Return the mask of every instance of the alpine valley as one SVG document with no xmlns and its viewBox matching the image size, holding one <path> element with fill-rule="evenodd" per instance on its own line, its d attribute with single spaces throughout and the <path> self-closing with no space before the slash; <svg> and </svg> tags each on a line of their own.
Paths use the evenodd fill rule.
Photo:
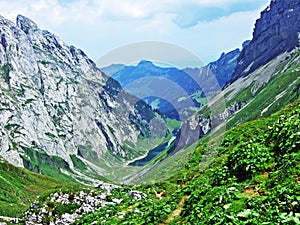
<svg viewBox="0 0 300 225">
<path fill-rule="evenodd" d="M 0 16 L 0 223 L 1 224 L 189 224 L 258 224 L 300 224 L 300 21 L 300 0 L 272 0 L 256 22 L 252 40 L 243 43 L 243 47 L 222 55 L 218 60 L 200 68 L 162 68 L 145 59 L 135 66 L 115 65 L 101 69 L 80 49 L 66 44 L 56 35 L 41 29 L 31 20 L 21 15 L 17 17 L 16 24 Z M 170 80 L 183 89 L 187 96 L 181 96 L 175 92 L 171 103 L 169 95 L 162 92 L 149 98 L 156 85 L 150 84 L 146 90 L 125 87 L 132 82 L 151 76 Z M 193 108 L 185 108 L 183 102 L 189 100 L 194 103 Z M 214 74 L 215 84 L 207 74 Z M 198 76 L 198 81 L 189 79 Z"/>
<path fill-rule="evenodd" d="M 94 63 L 80 50 L 72 46 L 68 46 L 57 37 L 47 31 L 40 30 L 35 23 L 21 15 L 17 17 L 16 25 L 1 17 L 1 59 L 1 156 L 14 165 L 27 168 L 38 173 L 56 176 L 57 172 L 78 179 L 88 180 L 88 177 L 108 174 L 111 168 L 115 166 L 119 167 L 126 161 L 145 154 L 145 144 L 150 147 L 170 133 L 165 123 L 158 114 L 154 113 L 145 103 L 123 91 L 118 83 L 99 71 Z M 149 120 L 153 126 L 149 126 Z M 156 129 L 154 134 L 152 129 Z"/>
</svg>

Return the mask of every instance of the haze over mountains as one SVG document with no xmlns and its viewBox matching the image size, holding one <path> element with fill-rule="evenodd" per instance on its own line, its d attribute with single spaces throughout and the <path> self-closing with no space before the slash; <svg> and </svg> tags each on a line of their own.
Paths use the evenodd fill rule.
<svg viewBox="0 0 300 225">
<path fill-rule="evenodd" d="M 172 67 L 163 67 L 155 66 L 152 62 L 145 60 L 140 61 L 136 66 L 127 66 L 120 64 L 115 64 L 100 69 L 106 74 L 117 80 L 126 91 L 135 96 L 146 101 L 152 108 L 157 109 L 162 113 L 170 118 L 180 120 L 185 120 L 199 109 L 203 104 L 207 103 L 207 97 L 211 96 L 217 91 L 226 83 L 231 80 L 235 68 L 237 63 L 237 59 L 240 53 L 240 49 L 236 49 L 228 53 L 223 53 L 217 61 L 209 63 L 208 65 L 201 68 L 191 68 L 179 69 Z"/>
<path fill-rule="evenodd" d="M 114 65 L 104 69 L 111 77 L 102 72 L 81 50 L 66 44 L 56 36 L 47 31 L 39 29 L 35 22 L 19 14 L 16 24 L 0 16 L 0 154 L 0 221 L 16 220 L 2 216 L 19 217 L 22 224 L 240 224 L 298 224 L 300 205 L 300 132 L 299 110 L 300 84 L 300 4 L 298 0 L 272 0 L 256 22 L 252 40 L 245 42 L 242 49 L 222 54 L 220 59 L 201 68 L 188 68 L 183 70 L 156 66 L 150 61 L 142 61 L 136 66 Z M 162 85 L 162 89 L 156 89 L 162 81 L 170 81 L 171 86 Z M 54 177 L 50 178 L 26 171 L 22 167 L 38 173 Z M 141 159 L 143 164 L 133 165 Z M 178 85 L 183 92 L 175 90 Z M 153 158 L 146 158 L 153 153 Z"/>
</svg>

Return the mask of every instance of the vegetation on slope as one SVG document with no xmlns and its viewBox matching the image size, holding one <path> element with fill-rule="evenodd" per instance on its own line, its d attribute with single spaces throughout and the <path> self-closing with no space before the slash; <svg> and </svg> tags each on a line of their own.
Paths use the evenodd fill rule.
<svg viewBox="0 0 300 225">
<path fill-rule="evenodd" d="M 231 129 L 221 136 L 211 139 L 205 143 L 205 138 L 201 140 L 201 144 L 192 146 L 195 151 L 191 156 L 191 151 L 180 151 L 177 157 L 171 158 L 171 169 L 181 162 L 173 162 L 180 157 L 190 157 L 184 168 L 171 178 L 161 183 L 145 186 L 125 186 L 113 190 L 111 198 L 123 199 L 120 204 L 106 206 L 99 210 L 85 215 L 76 221 L 75 224 L 90 224 L 95 221 L 99 224 L 284 224 L 300 224 L 300 162 L 300 115 L 300 100 L 271 116 L 243 124 Z M 49 195 L 58 190 L 63 184 L 55 180 L 14 167 L 2 160 L 0 166 L 1 187 L 0 192 L 0 215 L 17 217 L 22 215 L 37 195 L 43 195 L 39 200 L 41 205 Z M 233 127 L 239 122 L 248 121 L 261 116 L 267 116 L 288 102 L 294 101 L 299 95 L 298 65 L 283 73 L 278 73 L 268 85 L 242 110 L 235 115 L 228 126 Z M 129 190 L 140 190 L 148 196 L 135 202 L 128 195 Z M 32 161 L 32 159 L 40 160 L 39 155 L 35 154 L 31 158 L 31 166 L 39 171 L 41 161 Z M 56 176 L 53 172 L 52 161 L 48 161 L 47 168 L 41 169 L 49 175 Z M 72 161 L 84 170 L 84 164 L 74 156 Z M 156 168 L 157 176 L 163 176 Z M 211 164 L 211 156 L 215 158 Z M 66 181 L 64 176 L 59 179 Z M 267 108 L 264 114 L 260 113 Z M 76 191 L 71 188 L 69 192 Z M 64 214 L 63 209 L 59 214 Z M 145 179 L 149 179 L 146 174 Z"/>
<path fill-rule="evenodd" d="M 227 105 L 233 104 L 233 102 L 248 102 L 250 103 L 246 106 L 231 119 L 226 125 L 230 128 L 240 123 L 250 121 L 262 117 L 270 116 L 273 113 L 279 110 L 284 106 L 295 101 L 300 95 L 300 81 L 299 77 L 300 65 L 299 63 L 292 62 L 292 65 L 289 65 L 288 70 L 287 68 L 279 69 L 278 73 L 272 77 L 271 81 L 258 91 L 254 94 L 252 93 L 253 85 L 251 85 L 247 88 L 242 91 L 229 102 L 227 102 Z"/>
<path fill-rule="evenodd" d="M 208 145 L 213 146 L 213 142 L 219 142 L 218 138 L 198 147 L 188 163 L 178 174 L 165 182 L 149 186 L 138 187 L 139 190 L 147 194 L 147 197 L 137 202 L 126 200 L 125 193 L 133 187 L 127 186 L 114 190 L 114 196 L 124 196 L 124 200 L 121 204 L 104 207 L 99 211 L 86 215 L 74 224 L 90 224 L 95 221 L 99 224 L 300 224 L 300 118 L 300 100 L 270 117 L 247 123 L 226 132 L 220 145 L 215 145 L 214 150 L 219 153 L 208 169 L 201 171 L 201 162 L 205 162 L 205 152 Z"/>
<path fill-rule="evenodd" d="M 284 224 L 299 224 L 300 214 L 300 150 L 300 100 L 270 117 L 246 123 L 228 131 L 224 134 L 224 138 L 218 137 L 205 144 L 198 146 L 189 161 L 182 170 L 170 179 L 157 184 L 145 186 L 125 186 L 112 190 L 111 198 L 123 199 L 120 204 L 108 205 L 92 213 L 88 213 L 77 220 L 74 224 L 90 224 L 95 221 L 99 224 Z M 56 180 L 15 167 L 1 159 L 0 168 L 1 189 L 0 196 L 0 215 L 13 216 L 20 216 L 37 196 L 42 195 L 39 199 L 41 205 L 47 197 L 57 191 L 61 191 L 63 184 Z M 208 169 L 202 170 L 202 164 L 206 162 L 207 148 L 218 153 Z M 134 201 L 128 196 L 128 192 L 133 189 L 141 191 L 148 196 L 138 201 Z M 69 192 L 72 193 L 72 186 L 67 184 Z M 77 184 L 74 191 L 82 189 Z M 65 213 L 60 206 L 60 214 Z"/>
<path fill-rule="evenodd" d="M 28 208 L 30 203 L 39 195 L 44 192 L 52 188 L 63 185 L 61 182 L 51 178 L 31 172 L 25 169 L 19 168 L 12 165 L 0 158 L 0 216 L 20 217 L 24 211 Z"/>
</svg>

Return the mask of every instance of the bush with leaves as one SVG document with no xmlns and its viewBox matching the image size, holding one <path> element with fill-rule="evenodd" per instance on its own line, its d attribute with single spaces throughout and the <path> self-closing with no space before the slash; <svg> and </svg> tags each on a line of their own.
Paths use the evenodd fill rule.
<svg viewBox="0 0 300 225">
<path fill-rule="evenodd" d="M 270 131 L 267 135 L 267 143 L 272 149 L 275 153 L 276 156 L 284 155 L 285 154 L 299 151 L 300 147 L 300 108 L 296 108 L 291 110 L 288 114 L 282 114 L 278 119 L 273 125 L 269 127 Z"/>
<path fill-rule="evenodd" d="M 255 174 L 262 171 L 267 168 L 272 158 L 272 156 L 266 146 L 258 142 L 257 143 L 254 138 L 247 142 L 243 142 L 238 145 L 231 150 L 228 157 L 227 165 L 232 176 L 234 176 L 240 181 L 250 178 Z"/>
</svg>

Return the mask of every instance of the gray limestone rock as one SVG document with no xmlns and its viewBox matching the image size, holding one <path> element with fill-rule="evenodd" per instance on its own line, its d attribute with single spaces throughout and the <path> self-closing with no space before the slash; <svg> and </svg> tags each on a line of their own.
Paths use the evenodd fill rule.
<svg viewBox="0 0 300 225">
<path fill-rule="evenodd" d="M 155 114 L 145 103 L 123 91 L 118 83 L 99 71 L 94 62 L 81 50 L 66 44 L 57 36 L 47 31 L 39 29 L 35 23 L 26 17 L 19 15 L 16 24 L 0 16 L 0 103 L 1 107 L 0 114 L 0 154 L 11 163 L 15 165 L 32 169 L 31 159 L 28 152 L 32 150 L 37 150 L 51 156 L 59 156 L 69 165 L 65 168 L 75 168 L 70 156 L 75 155 L 85 161 L 91 161 L 96 162 L 109 152 L 120 157 L 125 158 L 131 153 L 123 149 L 124 142 L 137 143 L 139 135 L 151 135 L 147 120 L 155 119 Z M 135 106 L 138 101 L 140 109 Z M 48 160 L 44 160 L 46 164 Z"/>
<path fill-rule="evenodd" d="M 299 36 L 300 38 L 300 7 L 299 0 L 272 0 L 270 5 L 261 13 L 261 17 L 256 22 L 252 40 L 242 51 L 238 59 L 238 63 L 232 79 L 232 81 L 242 77 L 246 76 L 261 66 L 283 53 L 291 51 L 300 45 Z"/>
</svg>

